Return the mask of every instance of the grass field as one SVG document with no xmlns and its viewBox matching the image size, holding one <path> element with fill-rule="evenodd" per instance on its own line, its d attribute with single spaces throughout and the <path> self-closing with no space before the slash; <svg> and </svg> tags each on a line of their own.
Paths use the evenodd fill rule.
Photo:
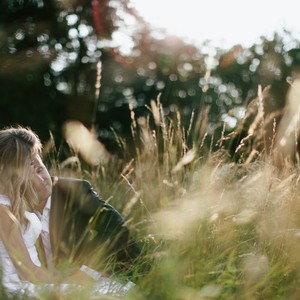
<svg viewBox="0 0 300 300">
<path fill-rule="evenodd" d="M 179 114 L 176 120 L 171 121 L 164 118 L 161 104 L 157 101 L 151 103 L 151 114 L 149 118 L 136 118 L 132 110 L 132 142 L 130 152 L 127 140 L 115 136 L 124 155 L 120 159 L 107 153 L 98 143 L 98 158 L 103 162 L 93 167 L 84 167 L 81 163 L 82 157 L 89 157 L 88 153 L 82 153 L 82 149 L 74 147 L 74 137 L 69 137 L 69 142 L 72 146 L 71 157 L 65 162 L 53 164 L 51 171 L 69 176 L 83 177 L 91 181 L 102 197 L 112 204 L 123 214 L 132 233 L 144 248 L 145 256 L 143 262 L 152 266 L 145 276 L 138 277 L 138 286 L 126 299 L 184 300 L 193 299 L 299 299 L 300 261 L 299 255 L 300 245 L 300 196 L 299 173 L 297 164 L 284 164 L 280 170 L 273 165 L 270 155 L 263 151 L 256 160 L 245 160 L 240 163 L 232 163 L 222 146 L 212 152 L 212 142 L 208 141 L 202 121 L 195 120 L 194 127 L 182 128 Z M 76 132 L 77 125 L 71 124 L 71 132 Z M 138 270 L 144 266 L 136 266 Z"/>
</svg>

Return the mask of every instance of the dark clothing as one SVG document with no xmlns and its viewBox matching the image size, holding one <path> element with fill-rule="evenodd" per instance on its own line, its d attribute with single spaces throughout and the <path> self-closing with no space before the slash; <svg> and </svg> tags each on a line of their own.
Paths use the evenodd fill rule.
<svg viewBox="0 0 300 300">
<path fill-rule="evenodd" d="M 80 262 L 99 270 L 109 262 L 113 267 L 114 272 L 124 271 L 129 273 L 134 259 L 140 255 L 140 248 L 136 242 L 130 237 L 128 229 L 124 223 L 124 219 L 116 209 L 101 199 L 88 181 L 84 180 L 69 178 L 53 177 L 53 184 L 49 224 L 50 238 L 54 261 L 57 263 L 64 259 L 74 262 Z"/>
</svg>

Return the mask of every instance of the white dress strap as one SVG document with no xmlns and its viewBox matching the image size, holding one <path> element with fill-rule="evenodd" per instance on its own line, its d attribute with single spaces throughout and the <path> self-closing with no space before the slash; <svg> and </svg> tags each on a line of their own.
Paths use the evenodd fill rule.
<svg viewBox="0 0 300 300">
<path fill-rule="evenodd" d="M 0 205 L 11 206 L 11 202 L 8 196 L 1 194 L 0 195 Z"/>
</svg>

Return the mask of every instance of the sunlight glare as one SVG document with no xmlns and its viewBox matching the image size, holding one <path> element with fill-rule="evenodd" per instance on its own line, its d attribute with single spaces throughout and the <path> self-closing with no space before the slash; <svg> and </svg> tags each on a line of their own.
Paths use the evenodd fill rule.
<svg viewBox="0 0 300 300">
<path fill-rule="evenodd" d="M 297 0 L 274 1 L 268 0 L 261 1 L 255 0 L 244 2 L 236 0 L 212 0 L 208 1 L 194 0 L 177 1 L 171 0 L 153 0 L 149 1 L 139 0 L 132 0 L 132 5 L 141 15 L 148 22 L 153 26 L 166 29 L 169 33 L 174 34 L 198 44 L 210 39 L 213 43 L 223 47 L 231 47 L 235 44 L 239 43 L 245 46 L 249 46 L 256 42 L 259 37 L 263 35 L 268 37 L 273 34 L 275 30 L 280 30 L 284 27 L 289 30 L 300 30 L 300 19 L 297 14 Z"/>
</svg>

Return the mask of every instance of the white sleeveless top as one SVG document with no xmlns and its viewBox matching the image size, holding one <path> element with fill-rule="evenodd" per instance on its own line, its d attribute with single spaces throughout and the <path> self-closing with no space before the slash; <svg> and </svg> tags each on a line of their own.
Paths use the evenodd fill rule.
<svg viewBox="0 0 300 300">
<path fill-rule="evenodd" d="M 38 266 L 41 266 L 41 262 L 40 262 L 35 244 L 41 232 L 42 227 L 41 222 L 35 213 L 25 211 L 25 216 L 29 222 L 27 229 L 23 227 L 21 230 L 22 235 L 26 246 L 33 263 Z M 22 289 L 24 282 L 19 278 L 18 273 L 12 261 L 9 256 L 7 251 L 2 241 L 0 239 L 0 257 L 2 273 L 2 283 L 7 290 L 12 291 L 16 291 Z M 0 194 L 0 204 L 8 207 L 12 206 L 10 200 L 7 196 Z"/>
</svg>

